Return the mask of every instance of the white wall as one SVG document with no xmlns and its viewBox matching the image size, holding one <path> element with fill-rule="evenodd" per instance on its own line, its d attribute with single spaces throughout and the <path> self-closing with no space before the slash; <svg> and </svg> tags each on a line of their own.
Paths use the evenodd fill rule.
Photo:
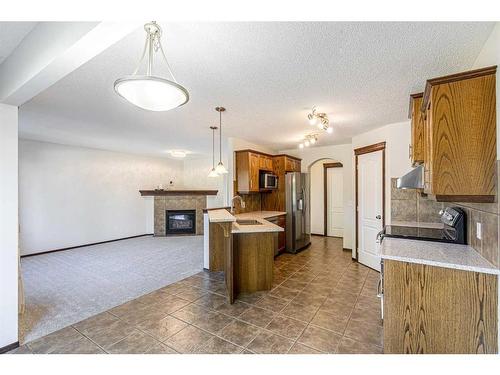
<svg viewBox="0 0 500 375">
<path fill-rule="evenodd" d="M 311 233 L 323 235 L 324 233 L 324 172 L 323 163 L 335 162 L 335 160 L 329 159 L 323 159 L 314 163 L 309 170 L 310 176 L 310 193 L 311 223 Z"/>
<path fill-rule="evenodd" d="M 0 104 L 0 348 L 18 342 L 18 107 Z"/>
<path fill-rule="evenodd" d="M 500 65 L 500 23 L 497 22 L 495 27 L 490 35 L 473 65 L 471 69 L 476 69 L 494 65 Z M 500 107 L 498 104 L 498 99 L 500 96 L 500 72 L 497 72 L 496 79 L 497 115 L 496 114 L 497 122 L 497 160 L 500 160 L 500 112 Z"/>
<path fill-rule="evenodd" d="M 208 177 L 208 174 L 212 167 L 212 157 L 207 155 L 208 156 L 201 157 L 194 159 L 185 160 L 183 166 L 183 181 L 185 188 L 205 188 L 218 190 L 217 196 L 207 196 L 207 208 L 222 207 L 226 205 L 226 196 L 228 175 L 221 176 L 213 178 Z M 215 164 L 219 163 L 217 158 L 217 160 Z"/>
<path fill-rule="evenodd" d="M 19 144 L 19 209 L 21 254 L 27 254 L 149 233 L 153 233 L 153 198 L 140 196 L 139 189 L 151 189 L 160 184 L 167 185 L 172 179 L 176 187 L 182 187 L 182 162 L 170 159 L 156 158 L 43 142 L 21 140 Z"/>
<path fill-rule="evenodd" d="M 411 125 L 409 120 L 403 122 L 386 125 L 368 132 L 359 135 L 352 138 L 352 148 L 354 149 L 385 141 L 386 142 L 385 161 L 385 223 L 390 225 L 391 221 L 390 199 L 391 195 L 390 187 L 392 177 L 399 177 L 406 173 L 412 169 L 409 157 L 409 146 L 411 139 Z"/>
<path fill-rule="evenodd" d="M 318 147 L 313 147 L 301 149 L 292 149 L 280 151 L 280 153 L 284 153 L 301 158 L 302 172 L 309 172 L 309 167 L 315 162 L 321 159 L 329 159 L 343 163 L 344 181 L 344 231 L 343 248 L 353 249 L 354 240 L 354 212 L 353 191 L 354 189 L 352 148 L 351 144 L 345 144 L 343 145 L 338 145 Z"/>
</svg>

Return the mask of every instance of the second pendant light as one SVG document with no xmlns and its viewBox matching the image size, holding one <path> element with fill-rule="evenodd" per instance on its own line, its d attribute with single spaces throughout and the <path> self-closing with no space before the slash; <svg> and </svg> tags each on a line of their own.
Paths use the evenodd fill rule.
<svg viewBox="0 0 500 375">
<path fill-rule="evenodd" d="M 228 171 L 225 167 L 222 161 L 222 122 L 221 120 L 222 114 L 226 109 L 223 107 L 219 106 L 214 109 L 218 112 L 219 112 L 219 137 L 220 135 L 219 144 L 219 162 L 215 169 L 215 171 L 219 174 L 226 174 L 229 172 Z"/>
<path fill-rule="evenodd" d="M 215 130 L 217 130 L 217 127 L 215 126 L 210 126 L 210 128 L 212 131 L 212 168 L 209 173 L 208 176 L 209 177 L 217 177 L 220 175 L 216 172 L 215 163 Z"/>
</svg>

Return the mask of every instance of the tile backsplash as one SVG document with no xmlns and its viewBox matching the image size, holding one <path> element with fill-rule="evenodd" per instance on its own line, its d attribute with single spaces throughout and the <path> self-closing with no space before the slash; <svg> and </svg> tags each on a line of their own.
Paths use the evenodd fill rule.
<svg viewBox="0 0 500 375">
<path fill-rule="evenodd" d="M 468 244 L 481 254 L 483 257 L 499 268 L 500 264 L 499 235 L 500 230 L 499 209 L 499 203 L 475 203 L 453 202 L 446 203 L 436 202 L 434 198 L 430 196 L 424 196 L 418 191 L 414 189 L 408 189 L 402 190 L 396 188 L 396 177 L 391 180 L 391 222 L 407 222 L 418 223 L 423 226 L 427 223 L 440 223 L 438 211 L 447 206 L 457 206 L 461 208 L 466 212 L 467 218 L 467 236 Z M 478 240 L 476 231 L 477 227 L 477 223 L 481 223 L 482 238 Z M 500 165 L 500 161 L 497 161 L 497 172 Z M 498 177 L 497 188 L 500 184 L 500 177 Z"/>
</svg>

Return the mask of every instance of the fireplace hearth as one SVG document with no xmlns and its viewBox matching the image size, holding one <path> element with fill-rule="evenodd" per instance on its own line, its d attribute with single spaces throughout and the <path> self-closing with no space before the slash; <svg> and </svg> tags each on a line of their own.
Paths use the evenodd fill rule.
<svg viewBox="0 0 500 375">
<path fill-rule="evenodd" d="M 166 235 L 196 235 L 196 210 L 166 210 L 165 213 L 166 220 L 165 222 L 166 226 L 165 231 Z"/>
</svg>

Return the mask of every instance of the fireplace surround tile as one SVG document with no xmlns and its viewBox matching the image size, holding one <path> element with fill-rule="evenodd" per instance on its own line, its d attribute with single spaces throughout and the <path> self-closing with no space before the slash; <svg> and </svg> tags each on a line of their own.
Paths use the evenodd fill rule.
<svg viewBox="0 0 500 375">
<path fill-rule="evenodd" d="M 154 196 L 154 236 L 166 236 L 166 210 L 196 210 L 196 235 L 203 235 L 203 209 L 206 209 L 207 200 L 206 196 L 195 195 L 191 196 L 181 195 L 183 196 Z"/>
</svg>

